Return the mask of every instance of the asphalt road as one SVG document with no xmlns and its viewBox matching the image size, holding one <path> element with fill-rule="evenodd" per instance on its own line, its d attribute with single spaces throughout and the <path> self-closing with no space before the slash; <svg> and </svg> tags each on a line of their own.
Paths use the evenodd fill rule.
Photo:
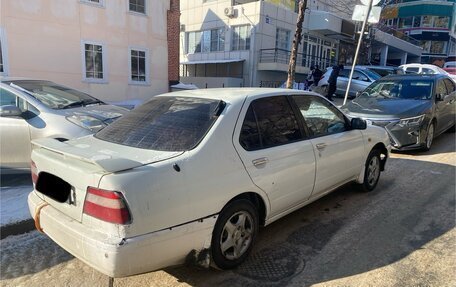
<svg viewBox="0 0 456 287">
<path fill-rule="evenodd" d="M 450 286 L 456 286 L 455 176 L 456 158 L 454 134 L 446 133 L 435 140 L 433 149 L 429 152 L 394 153 L 389 161 L 376 190 L 370 193 L 361 193 L 352 185 L 348 185 L 321 199 L 260 230 L 258 241 L 248 261 L 236 270 L 222 271 L 185 266 L 175 267 L 160 271 L 115 280 L 114 286 L 217 286 L 221 287 L 244 286 Z M 1 241 L 1 286 L 107 286 L 107 278 L 67 253 L 44 236 L 35 231 L 25 235 L 10 237 Z"/>
</svg>

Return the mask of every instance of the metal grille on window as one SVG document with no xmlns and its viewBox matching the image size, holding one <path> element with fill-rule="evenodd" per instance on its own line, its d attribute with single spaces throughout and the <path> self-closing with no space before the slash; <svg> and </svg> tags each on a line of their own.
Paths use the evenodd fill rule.
<svg viewBox="0 0 456 287">
<path fill-rule="evenodd" d="M 131 50 L 131 80 L 134 81 L 145 82 L 146 80 L 146 68 L 145 70 L 146 56 L 145 51 Z"/>
<path fill-rule="evenodd" d="M 103 63 L 102 46 L 98 45 L 89 44 L 85 44 L 85 54 L 86 74 L 86 78 L 103 79 Z"/>
</svg>

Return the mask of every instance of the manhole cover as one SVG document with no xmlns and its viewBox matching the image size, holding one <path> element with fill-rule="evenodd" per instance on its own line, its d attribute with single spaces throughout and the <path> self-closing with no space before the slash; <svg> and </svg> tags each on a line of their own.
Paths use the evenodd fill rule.
<svg viewBox="0 0 456 287">
<path fill-rule="evenodd" d="M 276 247 L 272 249 L 267 248 L 249 256 L 245 262 L 235 270 L 235 272 L 246 277 L 257 280 L 272 281 L 276 282 L 294 276 L 303 270 L 305 263 L 299 256 L 298 254 L 291 249 L 286 247 Z"/>
</svg>

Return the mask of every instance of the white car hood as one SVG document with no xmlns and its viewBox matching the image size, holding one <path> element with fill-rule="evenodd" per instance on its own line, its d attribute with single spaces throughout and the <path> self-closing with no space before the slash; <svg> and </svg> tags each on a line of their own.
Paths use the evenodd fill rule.
<svg viewBox="0 0 456 287">
<path fill-rule="evenodd" d="M 182 151 L 173 152 L 142 149 L 116 144 L 100 140 L 91 135 L 88 136 L 63 142 L 50 138 L 45 138 L 32 141 L 33 149 L 45 149 L 62 155 L 65 157 L 71 158 L 94 164 L 106 172 L 114 172 L 126 170 L 161 161 L 181 155 Z"/>
</svg>

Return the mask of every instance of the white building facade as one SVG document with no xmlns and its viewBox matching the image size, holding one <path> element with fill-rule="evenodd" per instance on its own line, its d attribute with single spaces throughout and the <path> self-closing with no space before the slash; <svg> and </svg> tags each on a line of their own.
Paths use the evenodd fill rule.
<svg viewBox="0 0 456 287">
<path fill-rule="evenodd" d="M 167 31 L 167 13 L 170 7 L 170 0 L 0 0 L 0 75 L 11 77 L 21 77 L 50 80 L 84 91 L 105 101 L 122 101 L 132 99 L 146 100 L 154 95 L 168 91 L 168 54 Z"/>
<path fill-rule="evenodd" d="M 266 1 L 197 0 L 181 2 L 181 81 L 190 84 L 194 84 L 201 88 L 253 86 L 274 86 L 286 80 L 291 47 L 296 27 L 297 15 L 293 1 L 274 0 Z M 297 78 L 302 80 L 309 71 L 311 66 L 317 64 L 322 68 L 335 64 L 340 39 L 346 38 L 352 40 L 354 25 L 352 25 L 350 34 L 344 35 L 341 30 L 343 19 L 327 12 L 323 17 L 327 16 L 332 20 L 325 29 L 331 32 L 332 36 L 326 36 L 322 33 L 309 29 L 311 20 L 310 13 L 306 13 L 304 28 L 304 37 L 299 49 L 296 68 Z"/>
<path fill-rule="evenodd" d="M 182 82 L 194 84 L 201 88 L 233 86 L 276 87 L 286 80 L 292 42 L 296 28 L 298 0 L 190 0 L 181 3 L 181 60 L 180 75 Z M 355 47 L 355 23 L 347 19 L 348 7 L 343 12 L 340 8 L 330 7 L 325 1 L 309 0 L 303 25 L 303 40 L 298 49 L 296 72 L 296 81 L 303 82 L 312 66 L 317 65 L 323 70 L 327 67 L 339 63 L 347 64 L 352 63 Z M 392 45 L 389 50 L 383 51 L 383 57 L 399 57 L 404 63 L 408 58 L 400 54 L 392 54 L 401 49 L 417 57 L 421 56 L 421 48 L 401 39 L 382 37 L 380 30 L 375 36 L 377 47 Z"/>
</svg>

